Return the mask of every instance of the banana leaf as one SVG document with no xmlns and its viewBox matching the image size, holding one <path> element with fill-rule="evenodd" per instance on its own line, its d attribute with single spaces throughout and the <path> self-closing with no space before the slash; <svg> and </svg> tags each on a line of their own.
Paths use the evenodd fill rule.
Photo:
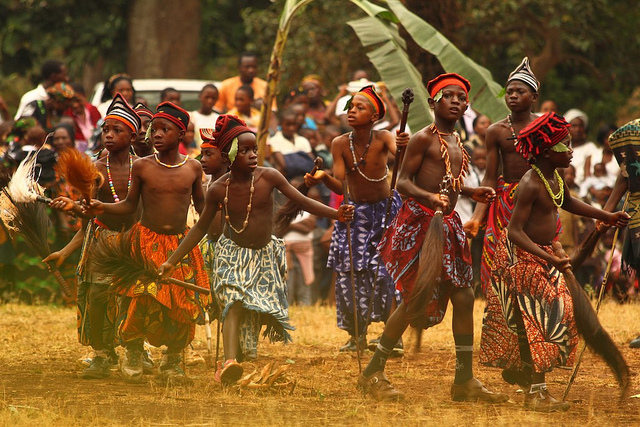
<svg viewBox="0 0 640 427">
<path fill-rule="evenodd" d="M 432 26 L 410 11 L 398 0 L 386 0 L 386 2 L 403 27 L 418 45 L 435 56 L 446 72 L 454 72 L 462 75 L 471 82 L 470 102 L 474 109 L 489 117 L 494 122 L 503 119 L 510 113 L 503 98 L 499 96 L 502 90 L 502 85 L 494 81 L 490 71 L 481 66 L 465 55 L 449 40 Z"/>
</svg>

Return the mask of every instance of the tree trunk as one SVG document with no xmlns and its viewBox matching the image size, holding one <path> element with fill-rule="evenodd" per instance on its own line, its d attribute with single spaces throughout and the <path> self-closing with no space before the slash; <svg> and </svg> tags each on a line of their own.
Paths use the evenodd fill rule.
<svg viewBox="0 0 640 427">
<path fill-rule="evenodd" d="M 196 76 L 200 35 L 200 0 L 167 0 L 160 2 L 153 0 L 132 0 L 129 16 L 127 72 L 134 78 L 190 78 Z"/>
</svg>

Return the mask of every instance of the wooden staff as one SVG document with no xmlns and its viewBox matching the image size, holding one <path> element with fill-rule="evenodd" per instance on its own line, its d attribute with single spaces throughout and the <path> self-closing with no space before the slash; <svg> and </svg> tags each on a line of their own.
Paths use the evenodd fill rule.
<svg viewBox="0 0 640 427">
<path fill-rule="evenodd" d="M 355 283 L 355 275 L 353 257 L 350 222 L 346 222 L 346 238 L 348 243 L 348 247 L 350 267 L 351 289 L 352 287 L 353 307 L 354 326 L 357 358 L 359 373 L 362 373 L 359 332 L 358 321 L 358 301 Z M 342 183 L 343 195 L 343 204 L 349 204 L 348 187 L 346 176 L 345 179 Z"/>
<path fill-rule="evenodd" d="M 620 229 L 616 228 L 614 235 L 612 245 L 611 255 L 608 261 L 601 285 L 595 311 L 598 314 L 606 285 L 612 264 L 615 247 L 616 247 Z M 582 347 L 568 383 L 563 395 L 562 400 L 566 400 L 571 387 L 575 380 L 585 351 L 587 346 L 586 341 Z M 627 192 L 622 210 L 625 211 L 628 204 L 629 192 Z"/>
<path fill-rule="evenodd" d="M 393 168 L 391 184 L 390 185 L 390 194 L 386 201 L 384 221 L 384 229 L 388 228 L 391 211 L 394 198 L 394 191 L 400 166 L 404 156 L 404 146 L 399 146 L 396 150 L 395 160 Z M 409 108 L 414 99 L 414 94 L 412 88 L 407 88 L 403 91 L 402 96 L 403 108 L 399 131 L 401 133 L 405 132 L 407 120 L 408 120 Z M 366 336 L 371 320 L 373 302 L 375 297 L 377 279 L 379 275 L 380 265 L 380 260 L 377 264 L 372 286 L 371 294 L 369 300 L 365 330 L 365 336 Z"/>
</svg>

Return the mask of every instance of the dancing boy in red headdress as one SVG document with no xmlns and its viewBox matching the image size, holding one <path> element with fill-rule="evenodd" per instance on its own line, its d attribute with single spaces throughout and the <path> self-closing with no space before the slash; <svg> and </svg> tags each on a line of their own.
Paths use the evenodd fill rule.
<svg viewBox="0 0 640 427">
<path fill-rule="evenodd" d="M 199 213 L 203 207 L 202 168 L 199 162 L 179 154 L 178 146 L 184 137 L 189 120 L 189 113 L 169 102 L 159 104 L 150 125 L 150 135 L 157 153 L 137 160 L 133 163 L 131 188 L 126 198 L 118 203 L 104 203 L 93 199 L 91 203 L 91 211 L 98 214 L 129 215 L 137 210 L 139 199 L 142 203 L 142 216 L 140 222 L 133 226 L 133 232 L 140 243 L 144 257 L 157 266 L 163 263 L 185 237 L 187 212 L 192 198 Z M 180 368 L 181 352 L 194 338 L 196 321 L 203 315 L 202 308 L 210 302 L 208 297 L 173 284 L 155 283 L 135 283 L 122 293 L 120 311 L 122 315 L 117 321 L 117 335 L 127 350 L 127 359 L 122 368 L 123 375 L 130 381 L 140 381 L 142 372 L 141 357 L 142 342 L 145 337 L 154 346 L 168 346 L 159 367 L 162 379 L 174 382 L 183 382 L 187 379 Z M 172 277 L 194 283 L 203 289 L 209 286 L 201 253 L 197 247 L 184 258 L 180 258 L 179 266 L 174 271 Z"/>
<path fill-rule="evenodd" d="M 303 208 L 314 214 L 343 221 L 352 219 L 352 207 L 342 206 L 337 211 L 304 196 L 288 183 L 284 176 L 273 168 L 257 167 L 257 148 L 255 136 L 241 119 L 228 115 L 221 115 L 216 121 L 215 143 L 231 164 L 230 171 L 210 186 L 207 192 L 205 208 L 200 218 L 185 239 L 167 261 L 159 269 L 160 274 L 167 275 L 189 250 L 196 246 L 207 231 L 221 203 L 226 224 L 223 233 L 216 243 L 213 268 L 212 287 L 222 305 L 224 355 L 225 361 L 216 371 L 215 380 L 224 384 L 234 383 L 242 376 L 243 369 L 238 360 L 248 357 L 257 357 L 257 339 L 262 323 L 267 325 L 264 335 L 274 340 L 287 342 L 291 339 L 288 331 L 293 329 L 289 323 L 285 280 L 286 270 L 284 241 L 272 235 L 273 198 L 272 193 L 275 187 Z"/>
<path fill-rule="evenodd" d="M 568 125 L 564 118 L 552 112 L 537 119 L 519 133 L 516 147 L 518 151 L 531 165 L 532 170 L 524 174 L 515 193 L 515 205 L 510 222 L 496 249 L 491 286 L 500 303 L 488 305 L 482 332 L 480 362 L 486 365 L 504 368 L 503 378 L 513 384 L 518 383 L 525 391 L 524 407 L 529 409 L 546 412 L 569 409 L 568 403 L 558 401 L 549 394 L 544 375 L 557 366 L 571 365 L 578 339 L 571 295 L 561 272 L 571 264 L 569 257 L 560 258 L 550 246 L 557 234 L 557 211 L 559 207 L 576 215 L 591 217 L 622 228 L 630 219 L 625 212 L 610 213 L 600 210 L 572 197 L 557 168 L 565 168 L 570 165 L 572 154 Z"/>
<path fill-rule="evenodd" d="M 351 338 L 339 351 L 351 351 L 362 350 L 366 344 L 366 327 L 371 322 L 387 321 L 396 296 L 393 281 L 380 261 L 376 248 L 387 225 L 396 214 L 401 204 L 401 197 L 394 189 L 389 219 L 385 218 L 387 201 L 390 196 L 387 161 L 389 153 L 396 155 L 396 144 L 404 146 L 408 141 L 408 133 L 402 133 L 395 137 L 387 130 L 373 130 L 373 125 L 385 115 L 385 104 L 372 85 L 363 88 L 353 96 L 347 105 L 348 113 L 348 122 L 353 131 L 334 138 L 331 147 L 333 158 L 333 177 L 320 171 L 314 176 L 307 174 L 305 180 L 309 186 L 322 182 L 336 194 L 343 194 L 342 182 L 347 179 L 349 196 L 355 207 L 354 221 L 351 225 L 351 241 L 354 265 L 351 265 L 345 224 L 336 223 L 332 236 L 327 266 L 336 272 L 336 306 L 338 327 L 348 332 Z M 356 295 L 354 303 L 350 271 L 354 269 Z M 358 317 L 358 332 L 354 328 L 354 309 Z M 356 343 L 356 331 L 361 341 Z M 402 347 L 396 347 L 396 352 L 402 351 Z"/>
<path fill-rule="evenodd" d="M 484 187 L 473 189 L 462 186 L 468 163 L 468 156 L 454 127 L 467 108 L 470 84 L 464 77 L 451 73 L 441 75 L 430 81 L 427 87 L 430 95 L 429 104 L 434 111 L 435 123 L 413 135 L 409 143 L 398 181 L 398 190 L 408 198 L 380 242 L 379 251 L 386 268 L 404 297 L 403 301 L 388 320 L 374 355 L 358 380 L 358 386 L 378 400 L 398 400 L 404 395 L 392 387 L 384 372 L 386 362 L 395 344 L 410 324 L 408 309 L 413 289 L 422 284 L 416 283 L 420 254 L 427 229 L 437 209 L 444 213 L 444 247 L 442 273 L 431 300 L 417 308 L 424 320 L 417 326 L 429 327 L 442 322 L 449 299 L 454 307 L 453 329 L 456 352 L 455 380 L 451 390 L 453 400 L 480 400 L 490 402 L 504 402 L 508 396 L 489 392 L 473 375 L 472 367 L 474 294 L 472 288 L 472 278 L 470 252 L 459 216 L 454 210 L 459 192 L 481 203 L 491 202 L 495 194 L 492 189 Z M 440 185 L 446 175 L 451 180 L 450 196 L 439 194 Z"/>
</svg>

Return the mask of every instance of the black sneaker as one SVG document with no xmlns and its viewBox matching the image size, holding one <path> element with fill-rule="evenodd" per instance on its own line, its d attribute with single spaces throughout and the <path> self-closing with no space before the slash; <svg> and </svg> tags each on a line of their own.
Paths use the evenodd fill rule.
<svg viewBox="0 0 640 427">
<path fill-rule="evenodd" d="M 109 363 L 107 359 L 99 356 L 95 356 L 92 360 L 89 366 L 82 373 L 82 379 L 100 379 L 109 377 L 110 373 L 110 368 Z"/>
<path fill-rule="evenodd" d="M 390 353 L 390 357 L 398 358 L 403 357 L 404 353 L 404 349 L 403 342 L 402 338 L 400 338 L 394 347 L 391 354 Z"/>
<path fill-rule="evenodd" d="M 119 364 L 119 357 L 115 349 L 109 349 L 105 352 L 107 352 L 107 360 L 111 369 L 113 370 L 118 368 Z"/>
</svg>

